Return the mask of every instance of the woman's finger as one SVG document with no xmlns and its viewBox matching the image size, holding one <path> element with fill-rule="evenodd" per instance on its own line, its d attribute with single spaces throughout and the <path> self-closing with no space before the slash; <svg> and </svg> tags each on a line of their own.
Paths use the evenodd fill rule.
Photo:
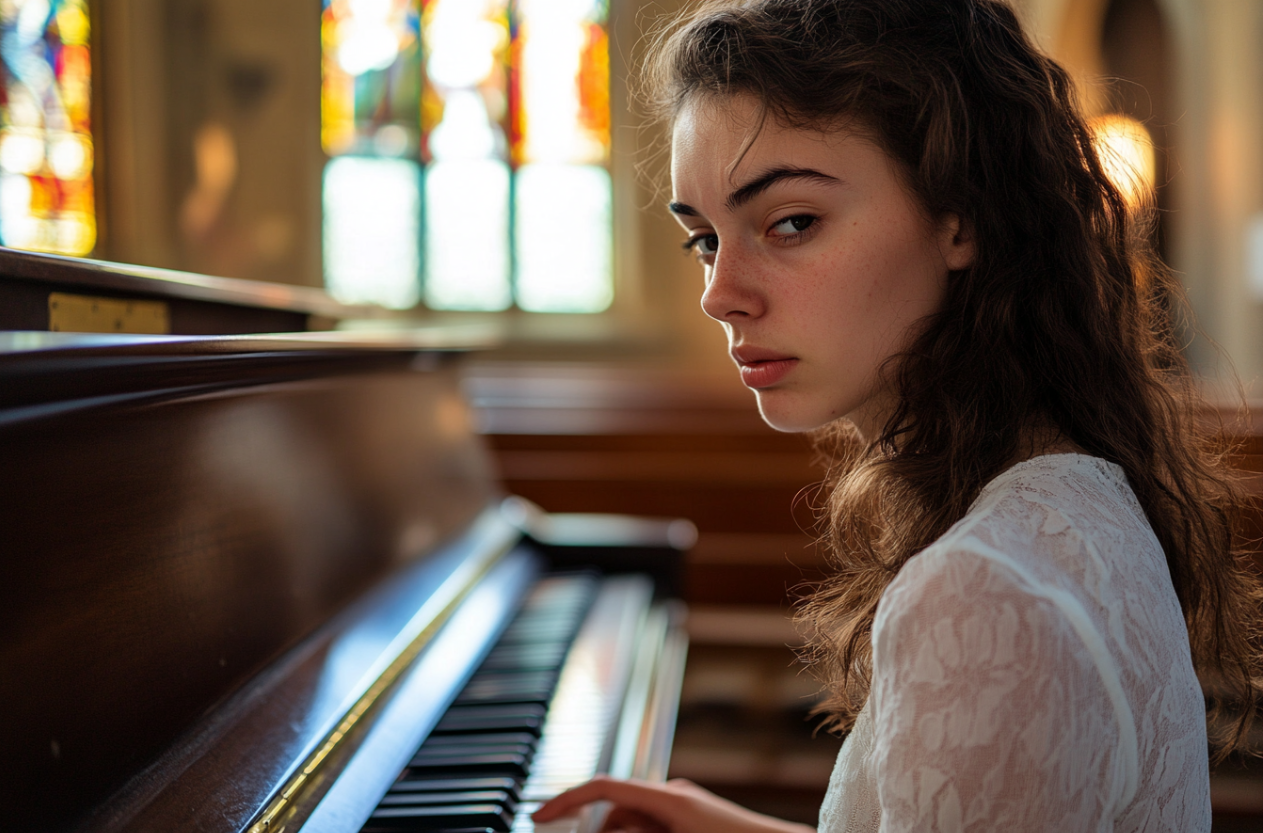
<svg viewBox="0 0 1263 833">
<path fill-rule="evenodd" d="M 625 781 L 599 776 L 594 779 L 560 794 L 544 804 L 533 815 L 534 820 L 547 822 L 573 813 L 593 801 L 607 800 L 620 807 L 638 811 L 670 827 L 671 818 L 678 814 L 680 803 L 679 796 L 667 785 L 635 781 Z"/>
<path fill-rule="evenodd" d="M 677 779 L 665 784 L 617 780 L 602 776 L 562 793 L 539 808 L 533 816 L 536 821 L 545 823 L 576 812 L 584 806 L 597 801 L 606 801 L 612 805 L 604 830 L 610 831 L 620 829 L 637 833 L 817 833 L 808 826 L 779 820 L 753 812 L 721 798 L 688 781 Z"/>
</svg>

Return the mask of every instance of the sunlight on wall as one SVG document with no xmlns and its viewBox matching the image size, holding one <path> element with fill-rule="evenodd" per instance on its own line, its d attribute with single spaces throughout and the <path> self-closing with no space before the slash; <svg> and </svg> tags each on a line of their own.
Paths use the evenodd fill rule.
<svg viewBox="0 0 1263 833">
<path fill-rule="evenodd" d="M 0 83 L 4 93 L 0 105 L 0 244 L 18 248 L 74 255 L 86 255 L 95 247 L 96 229 L 92 173 L 94 161 L 90 119 L 91 92 L 90 29 L 86 0 L 8 0 L 0 3 Z"/>
</svg>

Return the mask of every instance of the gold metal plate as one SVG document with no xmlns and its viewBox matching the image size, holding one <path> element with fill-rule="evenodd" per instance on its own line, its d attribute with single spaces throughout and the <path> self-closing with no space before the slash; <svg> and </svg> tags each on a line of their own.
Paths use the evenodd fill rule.
<svg viewBox="0 0 1263 833">
<path fill-rule="evenodd" d="M 143 300 L 125 300 L 84 296 L 56 292 L 49 295 L 49 330 L 56 332 L 152 334 L 170 334 L 169 306 L 163 301 Z"/>
</svg>

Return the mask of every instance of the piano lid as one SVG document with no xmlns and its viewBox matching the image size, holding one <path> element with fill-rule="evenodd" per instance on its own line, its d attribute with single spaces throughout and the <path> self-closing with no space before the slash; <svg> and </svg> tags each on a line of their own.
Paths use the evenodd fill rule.
<svg viewBox="0 0 1263 833">
<path fill-rule="evenodd" d="M 428 560 L 461 538 L 499 495 L 489 459 L 473 432 L 451 353 L 403 340 L 352 343 L 349 337 L 131 338 L 78 337 L 43 334 L 4 334 L 7 350 L 0 357 L 0 580 L 0 707 L 9 718 L 0 725 L 0 800 L 7 829 L 63 830 L 134 777 L 155 778 L 153 767 L 209 712 L 376 585 Z"/>
<path fill-rule="evenodd" d="M 457 352 L 491 348 L 499 344 L 499 330 L 486 324 L 453 324 L 449 325 L 421 325 L 398 328 L 358 329 L 281 333 L 200 336 L 49 332 L 45 331 L 0 331 L 0 353 L 36 353 L 45 351 L 90 350 L 101 354 L 156 355 L 164 352 L 183 355 L 194 355 L 259 352 L 266 350 L 292 352 L 341 349 L 363 351 L 424 351 Z"/>
<path fill-rule="evenodd" d="M 262 308 L 318 315 L 338 320 L 386 318 L 398 315 L 381 307 L 342 304 L 323 290 L 312 287 L 212 276 L 132 264 L 23 251 L 0 247 L 0 281 L 13 280 L 66 288 L 92 293 L 103 291 L 146 297 L 175 298 L 241 307 Z"/>
</svg>

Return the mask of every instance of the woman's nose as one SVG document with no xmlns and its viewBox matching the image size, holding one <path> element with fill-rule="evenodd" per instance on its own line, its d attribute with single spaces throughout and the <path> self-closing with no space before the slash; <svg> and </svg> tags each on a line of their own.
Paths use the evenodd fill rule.
<svg viewBox="0 0 1263 833">
<path fill-rule="evenodd" d="M 744 263 L 737 252 L 724 250 L 721 245 L 707 276 L 707 284 L 701 300 L 701 306 L 708 316 L 718 321 L 732 323 L 738 320 L 758 317 L 764 313 L 765 301 L 750 271 L 748 263 Z"/>
</svg>

